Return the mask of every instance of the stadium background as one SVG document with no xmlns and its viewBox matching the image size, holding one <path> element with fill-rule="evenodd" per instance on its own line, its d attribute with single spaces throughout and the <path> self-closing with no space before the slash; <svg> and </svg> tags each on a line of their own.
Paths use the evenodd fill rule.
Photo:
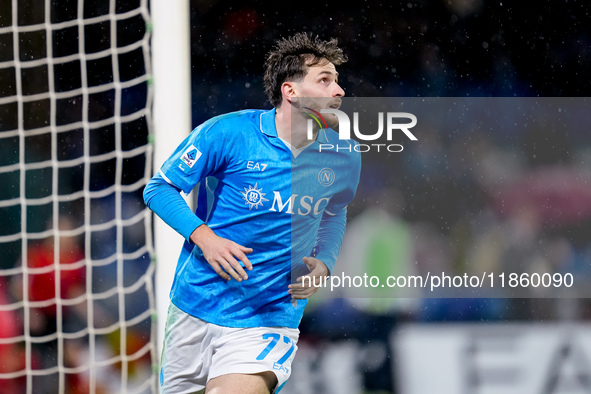
<svg viewBox="0 0 591 394">
<path fill-rule="evenodd" d="M 262 86 L 263 59 L 276 38 L 304 30 L 323 38 L 336 37 L 350 60 L 339 68 L 341 84 L 348 96 L 365 97 L 588 97 L 591 86 L 587 74 L 591 57 L 590 6 L 584 2 L 526 2 L 441 0 L 435 1 L 290 2 L 279 5 L 273 2 L 192 2 L 191 26 L 193 126 L 216 114 L 247 108 L 269 108 Z M 589 185 L 576 185 L 586 190 L 559 191 L 565 198 L 563 209 L 582 195 L 587 202 L 583 214 L 574 220 L 543 221 L 535 204 L 501 218 L 484 190 L 492 186 L 480 183 L 481 173 L 466 170 L 486 160 L 517 177 L 516 184 L 534 174 L 558 169 L 557 178 L 578 180 L 577 174 L 589 171 L 590 135 L 566 136 L 562 132 L 535 128 L 510 130 L 512 139 L 485 140 L 475 135 L 467 145 L 443 138 L 427 140 L 434 157 L 411 160 L 394 159 L 371 166 L 364 164 L 359 192 L 349 211 L 350 225 L 370 206 L 389 207 L 398 236 L 413 241 L 406 247 L 393 252 L 424 264 L 442 265 L 459 274 L 477 259 L 499 270 L 515 262 L 548 264 L 583 275 L 588 272 L 591 253 Z M 479 323 L 485 326 L 497 322 L 542 324 L 586 321 L 591 315 L 587 300 L 523 299 L 428 299 L 373 309 L 353 308 L 347 300 L 322 300 L 312 304 L 302 323 L 302 347 L 288 392 L 396 392 L 396 361 L 392 346 L 391 331 L 405 323 Z M 561 387 L 555 382 L 545 386 L 548 392 L 579 392 L 578 383 Z M 467 377 L 464 392 L 483 392 L 476 375 Z M 494 213 L 474 227 L 468 219 L 481 212 Z M 498 392 L 521 392 L 507 385 Z M 469 375 L 469 361 L 460 374 Z M 512 380 L 501 375 L 491 380 Z"/>
</svg>

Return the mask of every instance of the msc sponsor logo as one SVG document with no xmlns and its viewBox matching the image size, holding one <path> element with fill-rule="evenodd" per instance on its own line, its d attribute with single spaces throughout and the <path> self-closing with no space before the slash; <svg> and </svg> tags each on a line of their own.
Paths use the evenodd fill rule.
<svg viewBox="0 0 591 394">
<path fill-rule="evenodd" d="M 298 194 L 292 194 L 288 200 L 284 201 L 283 200 L 279 192 L 273 190 L 274 197 L 272 206 L 268 211 L 277 212 L 284 212 L 292 215 L 296 214 L 302 216 L 312 214 L 316 216 L 322 213 L 329 201 L 328 197 L 321 198 L 315 201 L 313 197 L 308 195 L 298 196 Z"/>
<path fill-rule="evenodd" d="M 248 205 L 250 210 L 254 208 L 258 209 L 259 206 L 262 206 L 264 201 L 269 201 L 264 196 L 267 194 L 262 192 L 262 188 L 258 188 L 256 183 L 253 188 L 252 184 L 247 187 L 249 188 L 244 188 L 244 192 L 241 192 L 246 205 Z"/>
<path fill-rule="evenodd" d="M 304 216 L 312 214 L 315 216 L 322 214 L 330 199 L 326 197 L 318 199 L 308 195 L 303 195 L 293 194 L 287 199 L 283 199 L 278 191 L 273 191 L 273 200 L 271 206 L 267 211 L 285 213 L 287 214 Z M 266 194 L 256 183 L 254 186 L 250 185 L 244 188 L 244 192 L 240 192 L 245 203 L 250 208 L 248 210 L 257 209 L 270 199 L 265 198 Z M 334 173 L 331 174 L 332 170 L 328 169 L 328 174 L 318 178 L 320 182 L 330 183 L 334 182 Z"/>
</svg>

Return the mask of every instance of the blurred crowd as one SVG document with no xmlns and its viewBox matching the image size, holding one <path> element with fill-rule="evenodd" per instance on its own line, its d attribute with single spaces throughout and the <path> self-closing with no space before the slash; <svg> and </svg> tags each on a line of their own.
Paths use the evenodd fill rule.
<svg viewBox="0 0 591 394">
<path fill-rule="evenodd" d="M 18 260 L 11 271 L 19 273 L 0 277 L 0 301 L 2 320 L 0 339 L 11 340 L 0 346 L 0 373 L 18 373 L 28 369 L 37 370 L 32 379 L 32 387 L 36 393 L 54 393 L 59 391 L 59 384 L 65 384 L 67 394 L 89 393 L 91 383 L 96 393 L 108 393 L 120 390 L 122 364 L 119 356 L 133 356 L 150 342 L 150 318 L 124 328 L 119 323 L 121 318 L 129 321 L 149 308 L 145 286 L 133 291 L 127 291 L 118 285 L 131 286 L 146 273 L 148 256 L 124 262 L 122 273 L 124 278 L 118 281 L 118 265 L 115 259 L 108 265 L 102 265 L 99 260 L 90 261 L 85 253 L 84 232 L 77 226 L 73 213 L 60 216 L 58 220 L 59 233 L 42 239 L 29 241 L 26 257 Z M 151 357 L 148 351 L 137 359 L 125 362 L 129 372 L 129 387 L 143 383 L 151 374 Z M 1 392 L 22 393 L 28 386 L 26 376 L 0 380 Z M 109 252 L 108 243 L 115 244 L 114 240 L 91 236 L 91 249 L 105 248 Z M 56 367 L 67 369 L 62 383 Z M 44 221 L 51 227 L 51 218 L 36 218 Z M 95 363 L 103 365 L 93 367 L 92 378 L 89 366 Z M 123 299 L 119 295 L 125 291 Z"/>
</svg>

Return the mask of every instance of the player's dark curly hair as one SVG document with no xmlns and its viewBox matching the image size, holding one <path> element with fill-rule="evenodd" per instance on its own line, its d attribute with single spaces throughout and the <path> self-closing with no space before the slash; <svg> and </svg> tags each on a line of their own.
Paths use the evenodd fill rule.
<svg viewBox="0 0 591 394">
<path fill-rule="evenodd" d="M 305 33 L 298 33 L 288 38 L 284 38 L 278 41 L 273 51 L 268 54 L 265 64 L 264 83 L 266 93 L 271 103 L 275 107 L 279 107 L 282 101 L 281 85 L 286 81 L 297 81 L 306 76 L 307 68 L 318 64 L 322 59 L 326 59 L 336 65 L 340 65 L 348 60 L 343 53 L 342 49 L 337 46 L 337 40 L 333 38 L 327 41 L 320 40 L 318 36 L 312 37 Z"/>
</svg>

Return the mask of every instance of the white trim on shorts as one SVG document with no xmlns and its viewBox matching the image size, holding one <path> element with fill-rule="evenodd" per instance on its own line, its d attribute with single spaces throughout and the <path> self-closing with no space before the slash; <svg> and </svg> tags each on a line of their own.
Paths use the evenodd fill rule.
<svg viewBox="0 0 591 394">
<path fill-rule="evenodd" d="M 232 328 L 209 323 L 186 313 L 171 303 L 168 312 L 161 360 L 160 383 L 161 394 L 170 394 L 193 393 L 204 389 L 210 379 L 227 374 L 234 373 L 251 374 L 269 371 L 274 372 L 278 381 L 277 388 L 281 388 L 291 374 L 291 364 L 297 351 L 298 329 L 278 327 Z"/>
</svg>

